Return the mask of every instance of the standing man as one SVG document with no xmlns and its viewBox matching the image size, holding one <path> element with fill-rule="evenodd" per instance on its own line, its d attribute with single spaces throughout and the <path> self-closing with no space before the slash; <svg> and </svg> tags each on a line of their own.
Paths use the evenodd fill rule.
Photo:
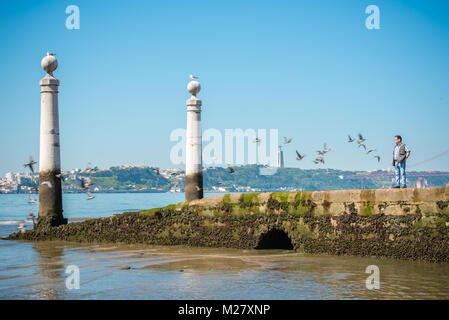
<svg viewBox="0 0 449 320">
<path fill-rule="evenodd" d="M 395 184 L 394 188 L 400 188 L 402 185 L 402 188 L 406 188 L 406 172 L 405 174 L 406 166 L 406 161 L 410 154 L 410 150 L 406 145 L 402 143 L 402 138 L 399 134 L 394 137 L 395 145 L 393 152 L 392 166 L 395 166 L 396 176 Z"/>
</svg>

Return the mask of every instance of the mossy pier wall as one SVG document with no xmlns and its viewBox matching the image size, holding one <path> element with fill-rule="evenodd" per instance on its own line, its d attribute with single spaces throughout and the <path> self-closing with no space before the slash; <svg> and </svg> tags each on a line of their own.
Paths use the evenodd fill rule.
<svg viewBox="0 0 449 320">
<path fill-rule="evenodd" d="M 155 245 L 178 245 L 251 249 L 256 248 L 268 248 L 278 240 L 280 235 L 284 236 L 295 250 L 308 253 L 320 253 L 388 257 L 402 259 L 424 260 L 434 262 L 449 262 L 449 185 L 445 187 L 418 189 L 343 190 L 329 191 L 226 194 L 133 213 L 123 213 L 107 218 L 93 219 L 56 227 L 47 227 L 11 235 L 8 239 L 37 240 L 60 240 L 84 242 L 102 242 L 145 243 Z"/>
</svg>

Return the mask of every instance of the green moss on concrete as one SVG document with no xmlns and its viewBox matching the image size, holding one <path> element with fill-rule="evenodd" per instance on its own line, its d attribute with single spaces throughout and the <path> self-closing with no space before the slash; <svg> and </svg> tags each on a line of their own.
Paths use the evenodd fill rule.
<svg viewBox="0 0 449 320">
<path fill-rule="evenodd" d="M 311 231 L 307 225 L 301 225 L 301 224 L 296 226 L 296 229 L 299 234 L 299 235 L 313 239 L 316 239 L 316 237 L 315 233 Z"/>
<path fill-rule="evenodd" d="M 289 196 L 290 192 L 274 192 L 271 194 L 271 198 L 275 199 L 280 202 L 285 203 L 287 203 L 289 199 Z"/>
<path fill-rule="evenodd" d="M 136 213 L 147 215 L 149 216 L 153 216 L 157 213 L 166 212 L 170 212 L 176 208 L 177 208 L 177 204 L 172 204 L 164 207 L 158 208 L 154 208 L 146 210 L 142 210 Z"/>
<path fill-rule="evenodd" d="M 222 203 L 225 204 L 229 204 L 231 203 L 230 194 L 226 194 L 223 196 Z"/>
<path fill-rule="evenodd" d="M 364 203 L 362 211 L 362 214 L 367 216 L 371 216 L 373 213 L 374 209 L 372 204 L 368 202 L 369 203 Z"/>
<path fill-rule="evenodd" d="M 345 211 L 336 215 L 329 212 L 333 207 L 329 200 L 324 201 L 318 205 L 312 201 L 311 193 L 301 192 L 294 193 L 273 193 L 266 204 L 259 203 L 259 194 L 249 194 L 234 196 L 232 203 L 229 195 L 225 195 L 219 203 L 209 207 L 200 205 L 190 206 L 186 202 L 159 208 L 155 208 L 134 213 L 125 213 L 107 218 L 91 219 L 82 222 L 54 227 L 48 227 L 11 235 L 9 239 L 34 241 L 49 240 L 59 240 L 85 242 L 144 243 L 155 245 L 177 245 L 238 248 L 245 249 L 255 248 L 259 240 L 265 233 L 274 228 L 282 230 L 290 237 L 295 249 L 308 253 L 346 254 L 364 256 L 382 256 L 403 259 L 413 259 L 440 262 L 449 262 L 449 220 L 448 205 L 444 202 L 423 205 L 419 203 L 402 202 L 392 204 L 403 208 L 414 208 L 409 212 L 394 211 L 399 215 L 376 214 L 373 208 L 379 208 L 380 212 L 387 210 L 390 204 L 374 202 L 371 192 L 364 194 L 364 202 L 338 204 Z M 433 207 L 436 212 L 430 212 Z"/>
<path fill-rule="evenodd" d="M 242 193 L 240 199 L 240 203 L 246 206 L 249 206 L 258 205 L 258 197 L 259 193 Z"/>
</svg>

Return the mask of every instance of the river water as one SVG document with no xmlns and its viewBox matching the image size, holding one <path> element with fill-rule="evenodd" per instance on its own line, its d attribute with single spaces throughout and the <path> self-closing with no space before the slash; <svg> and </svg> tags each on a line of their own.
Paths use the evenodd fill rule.
<svg viewBox="0 0 449 320">
<path fill-rule="evenodd" d="M 86 245 L 58 242 L 39 242 L 35 243 L 0 240 L 0 299 L 449 299 L 449 264 L 442 264 L 385 259 L 301 254 L 286 250 L 247 250 L 171 247 L 140 245 Z M 171 194 L 165 193 L 95 194 L 95 200 L 86 201 L 86 194 L 64 194 L 64 214 L 71 221 L 88 217 L 105 217 L 117 213 L 158 207 L 182 201 L 184 196 L 180 193 Z M 37 204 L 28 204 L 28 195 L 10 194 L 0 196 L 0 237 L 16 231 L 20 221 L 26 218 L 30 209 L 37 215 Z M 369 290 L 365 280 L 371 275 L 365 271 L 368 266 L 377 266 L 379 272 L 380 288 Z M 72 277 L 71 266 L 79 268 L 79 289 L 69 289 L 66 283 Z"/>
</svg>

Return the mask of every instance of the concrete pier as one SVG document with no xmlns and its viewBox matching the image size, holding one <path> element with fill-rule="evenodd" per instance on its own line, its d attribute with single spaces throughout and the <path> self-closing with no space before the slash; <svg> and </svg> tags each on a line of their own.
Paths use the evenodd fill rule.
<svg viewBox="0 0 449 320">
<path fill-rule="evenodd" d="M 49 53 L 41 60 L 41 66 L 47 73 L 44 78 L 40 80 L 41 92 L 41 112 L 40 135 L 39 183 L 39 206 L 38 227 L 47 226 L 57 226 L 68 222 L 63 216 L 62 197 L 61 178 L 57 176 L 61 175 L 60 152 L 59 123 L 58 100 L 58 92 L 59 80 L 53 77 L 53 71 L 55 71 L 58 65 L 57 60 L 53 54 Z"/>
<path fill-rule="evenodd" d="M 10 236 L 10 240 L 58 240 L 82 242 L 143 243 L 154 245 L 173 245 L 252 249 L 293 249 L 299 252 L 322 254 L 372 256 L 449 263 L 449 185 L 442 187 L 415 189 L 346 190 L 260 193 L 225 194 L 138 212 L 131 212 L 106 218 L 95 219 L 42 230 L 28 230 L 24 233 L 18 232 Z"/>
<path fill-rule="evenodd" d="M 196 97 L 200 90 L 200 85 L 198 81 L 192 81 L 188 83 L 187 88 L 192 95 L 186 102 L 187 108 L 186 146 L 186 167 L 185 190 L 185 197 L 186 201 L 189 201 L 203 198 L 203 187 L 202 164 L 202 141 L 201 118 L 201 109 L 202 101 Z"/>
</svg>

